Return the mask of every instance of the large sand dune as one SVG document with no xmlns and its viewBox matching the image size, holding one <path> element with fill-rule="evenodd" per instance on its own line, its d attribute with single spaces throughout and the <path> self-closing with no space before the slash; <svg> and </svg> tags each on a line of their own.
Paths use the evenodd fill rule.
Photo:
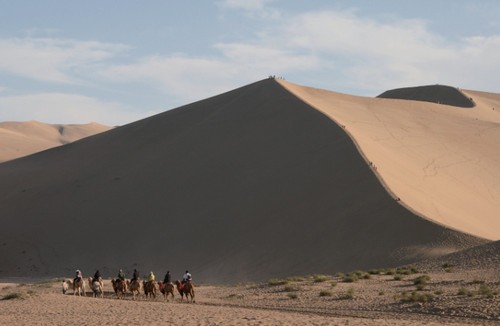
<svg viewBox="0 0 500 326">
<path fill-rule="evenodd" d="M 95 123 L 83 124 L 69 124 L 65 125 L 59 124 L 48 124 L 36 121 L 29 121 L 27 122 L 0 122 L 0 163 L 6 161 L 35 153 L 54 147 L 62 145 L 105 131 L 110 129 L 110 127 Z"/>
<path fill-rule="evenodd" d="M 441 86 L 395 90 L 392 95 L 431 101 L 438 101 L 459 104 L 460 98 L 464 101 L 471 97 L 476 105 L 468 108 L 410 100 L 358 97 L 295 85 L 284 81 L 279 81 L 288 89 L 314 107 L 345 127 L 346 131 L 352 136 L 365 156 L 376 166 L 378 174 L 387 186 L 402 203 L 427 218 L 452 228 L 493 240 L 500 239 L 500 122 L 500 95 L 464 90 L 465 97 L 455 88 Z"/>
<path fill-rule="evenodd" d="M 403 264 L 485 242 L 477 238 L 444 227 L 415 215 L 397 202 L 383 187 L 346 132 L 329 118 L 311 107 L 274 80 L 265 80 L 70 144 L 0 165 L 0 209 L 2 213 L 2 227 L 0 231 L 0 275 L 72 275 L 76 267 L 88 274 L 98 268 L 107 276 L 115 274 L 118 268 L 163 272 L 168 269 L 179 274 L 188 267 L 198 280 L 215 282 L 264 279 L 295 274 L 323 273 Z M 335 105 L 331 107 L 345 114 L 342 121 L 353 135 L 358 136 L 353 125 L 360 124 L 369 131 L 400 129 L 405 117 L 409 126 L 421 124 L 415 110 L 430 112 L 455 109 L 436 105 L 377 99 L 370 100 L 335 94 Z M 387 175 L 402 177 L 393 183 L 402 187 L 394 190 L 406 203 L 413 195 L 417 202 L 429 200 L 425 193 L 414 185 L 414 174 L 422 160 L 407 160 L 398 132 L 390 139 L 380 138 L 372 153 L 362 140 L 370 135 L 360 133 L 358 142 L 367 156 L 373 158 L 385 180 Z M 356 113 L 373 108 L 378 112 L 387 106 L 394 114 Z M 328 92 L 310 91 L 319 93 L 318 101 L 329 101 Z M 418 149 L 425 132 L 408 137 L 415 139 Z M 394 148 L 402 148 L 401 159 L 389 160 L 390 155 L 400 155 Z M 301 88 L 301 98 L 309 94 L 309 89 Z M 430 165 L 427 174 L 432 175 L 436 168 Z M 459 115 L 468 120 L 466 112 L 447 115 Z M 442 117 L 441 122 L 445 128 L 449 122 Z M 471 222 L 470 230 L 481 223 Z M 383 121 L 383 126 L 371 122 Z"/>
</svg>

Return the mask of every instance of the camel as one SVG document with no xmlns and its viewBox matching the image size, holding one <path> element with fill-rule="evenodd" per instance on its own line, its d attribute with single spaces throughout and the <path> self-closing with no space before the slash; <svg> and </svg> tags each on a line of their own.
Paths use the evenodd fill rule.
<svg viewBox="0 0 500 326">
<path fill-rule="evenodd" d="M 136 279 L 131 282 L 127 280 L 127 284 L 130 291 L 133 295 L 133 299 L 135 300 L 136 299 L 136 295 L 140 298 L 141 293 L 140 292 L 142 286 L 140 280 L 138 279 Z"/>
<path fill-rule="evenodd" d="M 126 294 L 127 288 L 127 282 L 123 280 L 119 279 L 112 279 L 112 285 L 116 295 L 118 299 L 120 299 L 120 295 L 123 296 Z"/>
<path fill-rule="evenodd" d="M 92 277 L 89 277 L 88 280 L 90 287 L 93 292 L 93 296 L 95 297 L 99 297 L 103 298 L 104 290 L 104 285 L 102 280 L 103 279 L 99 277 L 99 279 L 94 281 Z"/>
<path fill-rule="evenodd" d="M 172 299 L 174 299 L 174 287 L 172 282 L 164 283 L 162 281 L 158 282 L 158 283 L 160 291 L 164 296 L 165 300 L 169 301 L 168 300 L 168 294 L 171 294 Z"/>
<path fill-rule="evenodd" d="M 73 287 L 73 281 L 71 280 L 64 280 L 62 283 L 62 290 L 63 294 L 66 294 L 70 287 Z"/>
<path fill-rule="evenodd" d="M 187 280 L 185 284 L 184 285 L 178 280 L 175 281 L 175 282 L 178 291 L 181 296 L 181 301 L 183 300 L 183 296 L 185 295 L 188 302 L 189 302 L 189 295 L 191 298 L 191 302 L 195 302 L 194 299 L 194 288 L 190 280 Z"/>
<path fill-rule="evenodd" d="M 77 291 L 79 296 L 84 295 L 82 296 L 86 296 L 85 283 L 84 279 L 82 278 L 77 278 L 73 283 L 73 294 L 76 295 Z"/>
<path fill-rule="evenodd" d="M 151 297 L 156 298 L 157 286 L 156 282 L 152 281 L 153 282 L 149 282 L 143 281 L 143 285 L 144 291 L 146 298 Z"/>
</svg>

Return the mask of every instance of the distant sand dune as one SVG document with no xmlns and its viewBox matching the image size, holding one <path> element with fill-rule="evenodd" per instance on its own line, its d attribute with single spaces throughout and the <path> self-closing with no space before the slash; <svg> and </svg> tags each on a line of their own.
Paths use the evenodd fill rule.
<svg viewBox="0 0 500 326">
<path fill-rule="evenodd" d="M 419 217 L 400 205 L 383 187 L 346 132 L 324 114 L 330 115 L 346 127 L 390 187 L 411 207 L 428 209 L 424 213 L 439 211 L 442 224 L 465 227 L 464 231 L 489 234 L 483 226 L 496 202 L 477 206 L 482 195 L 496 196 L 495 166 L 485 158 L 458 166 L 458 173 L 468 172 L 476 178 L 476 170 L 462 167 L 476 164 L 493 176 L 483 188 L 477 185 L 478 195 L 470 200 L 463 179 L 455 181 L 440 169 L 445 163 L 455 167 L 465 155 L 477 155 L 478 140 L 491 149 L 497 138 L 495 129 L 483 130 L 486 125 L 495 126 L 494 122 L 475 121 L 484 136 L 477 139 L 466 131 L 457 143 L 455 129 L 471 122 L 472 110 L 419 102 L 361 98 L 296 86 L 267 79 L 63 146 L 0 165 L 0 208 L 2 215 L 0 234 L 0 276 L 72 275 L 78 267 L 87 275 L 96 269 L 113 276 L 118 269 L 163 272 L 169 270 L 177 275 L 189 268 L 197 281 L 218 282 L 267 279 L 274 277 L 323 273 L 399 265 L 481 244 L 486 241 L 447 228 Z M 442 195 L 441 182 L 457 189 Z M 297 95 L 323 110 L 324 115 L 302 101 Z M 466 213 L 477 221 L 460 220 Z M 470 152 L 460 152 L 462 145 Z M 427 138 L 429 132 L 437 139 Z M 470 187 L 475 179 L 466 181 Z"/>
<path fill-rule="evenodd" d="M 110 129 L 111 127 L 93 123 L 79 125 L 75 124 L 66 125 L 56 124 L 47 124 L 36 121 L 31 121 L 27 122 L 0 122 L 0 163 L 6 161 L 35 153 L 54 147 L 69 143 Z"/>
<path fill-rule="evenodd" d="M 390 90 L 383 93 L 376 97 L 380 98 L 401 99 L 411 100 L 431 102 L 439 104 L 450 105 L 468 108 L 472 108 L 474 106 L 474 102 L 469 98 L 464 95 L 461 91 L 453 87 L 442 85 L 428 85 L 430 86 L 425 86 L 402 88 Z"/>
</svg>

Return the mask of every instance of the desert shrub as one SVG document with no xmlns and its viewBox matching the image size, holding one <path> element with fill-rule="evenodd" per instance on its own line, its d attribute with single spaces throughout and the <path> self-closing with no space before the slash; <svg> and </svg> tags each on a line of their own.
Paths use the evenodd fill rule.
<svg viewBox="0 0 500 326">
<path fill-rule="evenodd" d="M 428 281 L 430 281 L 431 277 L 427 275 L 423 275 L 418 277 L 413 281 L 414 285 L 427 285 Z"/>
<path fill-rule="evenodd" d="M 368 274 L 374 275 L 378 275 L 382 273 L 383 272 L 379 269 L 370 269 L 369 271 L 368 269 Z"/>
<path fill-rule="evenodd" d="M 228 298 L 231 299 L 243 299 L 244 297 L 244 295 L 240 294 L 232 294 L 228 295 Z"/>
<path fill-rule="evenodd" d="M 411 270 L 409 268 L 405 267 L 400 267 L 402 268 L 397 268 L 395 273 L 401 275 L 409 275 L 411 274 Z"/>
<path fill-rule="evenodd" d="M 268 281 L 268 285 L 274 286 L 281 285 L 285 285 L 289 283 L 287 280 L 283 279 L 281 279 L 273 278 Z"/>
<path fill-rule="evenodd" d="M 463 287 L 459 288 L 459 289 L 457 293 L 457 295 L 466 295 L 468 294 L 468 290 Z"/>
<path fill-rule="evenodd" d="M 345 274 L 340 272 L 338 273 L 336 273 L 335 276 L 339 278 L 344 278 L 345 276 Z"/>
<path fill-rule="evenodd" d="M 323 297 L 326 296 L 332 296 L 332 293 L 331 292 L 326 290 L 322 290 L 321 292 L 320 290 L 319 296 Z"/>
<path fill-rule="evenodd" d="M 474 284 L 482 284 L 486 282 L 484 280 L 474 279 L 473 280 L 471 283 Z"/>
<path fill-rule="evenodd" d="M 301 276 L 290 276 L 292 277 L 287 277 L 285 280 L 289 282 L 300 282 L 305 281 L 305 277 Z"/>
<path fill-rule="evenodd" d="M 445 272 L 449 273 L 453 272 L 452 268 L 445 268 L 445 270 L 444 268 Z"/>
<path fill-rule="evenodd" d="M 401 281 L 403 279 L 402 275 L 397 274 L 395 275 L 394 275 L 393 279 L 397 281 Z"/>
<path fill-rule="evenodd" d="M 286 285 L 284 288 L 284 292 L 290 292 L 299 291 L 299 288 L 295 285 Z"/>
<path fill-rule="evenodd" d="M 371 275 L 367 273 L 368 274 L 365 274 L 361 277 L 364 279 L 371 279 Z"/>
<path fill-rule="evenodd" d="M 298 298 L 298 294 L 295 292 L 290 292 L 292 293 L 288 293 L 287 296 L 291 299 L 296 299 Z"/>
<path fill-rule="evenodd" d="M 383 291 L 379 291 L 378 295 L 380 296 L 385 295 L 385 292 Z"/>
<path fill-rule="evenodd" d="M 387 269 L 385 273 L 387 275 L 394 275 L 396 274 L 396 270 L 394 269 Z"/>
<path fill-rule="evenodd" d="M 442 295 L 443 293 L 443 291 L 441 290 L 438 290 L 434 291 L 434 294 L 437 295 Z"/>
<path fill-rule="evenodd" d="M 351 283 L 353 282 L 357 282 L 359 279 L 359 277 L 357 273 L 350 273 L 343 278 L 343 282 Z"/>
<path fill-rule="evenodd" d="M 430 293 L 426 293 L 416 292 L 414 291 L 410 293 L 406 292 L 403 292 L 400 300 L 403 302 L 420 302 L 424 303 L 432 300 L 434 296 Z"/>
<path fill-rule="evenodd" d="M 334 287 L 338 286 L 337 285 L 337 282 L 331 282 L 331 286 Z"/>
<path fill-rule="evenodd" d="M 412 265 L 410 266 L 409 267 L 410 272 L 414 274 L 419 273 L 419 271 L 416 266 Z"/>
<path fill-rule="evenodd" d="M 21 293 L 15 292 L 14 293 L 10 293 L 4 296 L 1 300 L 7 300 L 18 299 L 22 299 L 23 297 Z"/>
<path fill-rule="evenodd" d="M 454 267 L 454 265 L 450 263 L 447 262 L 443 264 L 442 267 L 444 269 L 450 268 Z"/>
<path fill-rule="evenodd" d="M 351 300 L 354 299 L 354 290 L 352 287 L 348 289 L 343 297 L 343 299 Z"/>
<path fill-rule="evenodd" d="M 493 297 L 493 292 L 489 286 L 485 284 L 481 284 L 479 288 L 478 294 L 486 296 L 489 298 Z"/>
<path fill-rule="evenodd" d="M 425 288 L 426 284 L 417 284 L 416 287 L 417 291 L 423 291 Z"/>
<path fill-rule="evenodd" d="M 314 275 L 313 278 L 314 282 L 317 283 L 323 282 L 327 281 L 330 277 L 326 275 Z"/>
</svg>

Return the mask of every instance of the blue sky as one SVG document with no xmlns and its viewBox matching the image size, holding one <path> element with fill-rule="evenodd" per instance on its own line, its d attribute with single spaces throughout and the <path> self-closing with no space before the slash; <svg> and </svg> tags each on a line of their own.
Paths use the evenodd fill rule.
<svg viewBox="0 0 500 326">
<path fill-rule="evenodd" d="M 36 120 L 52 123 L 85 123 L 93 121 L 111 125 L 120 125 L 236 88 L 272 75 L 283 76 L 294 83 L 362 96 L 373 96 L 392 88 L 439 83 L 470 89 L 500 93 L 500 2 L 495 0 L 467 1 L 457 0 L 411 1 L 379 0 L 355 1 L 235 0 L 127 1 L 0 0 L 0 121 L 17 121 Z"/>
</svg>

